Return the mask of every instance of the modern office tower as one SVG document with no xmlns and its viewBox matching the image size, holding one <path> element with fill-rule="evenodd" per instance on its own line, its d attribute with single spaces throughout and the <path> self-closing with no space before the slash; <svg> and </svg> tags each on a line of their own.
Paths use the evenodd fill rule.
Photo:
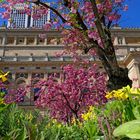
<svg viewBox="0 0 140 140">
<path fill-rule="evenodd" d="M 49 12 L 44 15 L 40 17 L 42 18 L 35 19 L 32 17 L 33 13 L 33 12 L 37 12 L 36 5 L 32 4 L 29 6 L 34 7 L 34 9 L 31 13 L 31 15 L 28 15 L 28 14 L 24 12 L 24 7 L 26 7 L 26 4 L 17 4 L 12 10 L 10 17 L 10 19 L 8 21 L 7 27 L 10 28 L 42 28 L 44 24 L 50 20 L 50 11 L 47 11 Z"/>
</svg>

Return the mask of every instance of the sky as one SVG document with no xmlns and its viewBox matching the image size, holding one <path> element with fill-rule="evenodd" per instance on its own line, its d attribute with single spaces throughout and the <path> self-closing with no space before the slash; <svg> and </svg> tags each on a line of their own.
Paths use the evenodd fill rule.
<svg viewBox="0 0 140 140">
<path fill-rule="evenodd" d="M 126 4 L 127 4 L 129 8 L 128 7 L 128 11 L 124 12 L 122 12 L 122 16 L 119 22 L 119 24 L 120 26 L 126 28 L 124 27 L 129 27 L 133 28 L 132 27 L 136 28 L 140 28 L 140 0 L 126 0 Z M 3 21 L 0 17 L 0 25 L 1 25 Z"/>
<path fill-rule="evenodd" d="M 128 10 L 127 11 L 122 13 L 122 16 L 120 22 L 119 20 L 119 25 L 122 27 L 133 27 L 137 28 L 135 27 L 139 28 L 138 27 L 140 28 L 140 0 L 127 0 L 126 2 L 128 6 Z"/>
</svg>

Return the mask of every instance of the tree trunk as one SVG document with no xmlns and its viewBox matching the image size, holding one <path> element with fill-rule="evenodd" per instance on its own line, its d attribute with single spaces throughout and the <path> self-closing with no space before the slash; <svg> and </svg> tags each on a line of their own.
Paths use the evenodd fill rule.
<svg viewBox="0 0 140 140">
<path fill-rule="evenodd" d="M 115 90 L 119 89 L 128 85 L 131 87 L 132 85 L 132 80 L 129 79 L 128 74 L 128 69 L 127 68 L 123 68 L 119 67 L 118 69 L 113 69 L 112 73 L 110 75 L 108 80 L 107 87 L 109 91 L 114 90 Z"/>
<path fill-rule="evenodd" d="M 132 80 L 129 79 L 128 74 L 128 69 L 126 68 L 121 68 L 118 63 L 117 61 L 115 52 L 114 47 L 111 41 L 109 42 L 111 43 L 107 44 L 109 46 L 105 49 L 103 49 L 99 47 L 96 49 L 97 53 L 108 76 L 107 87 L 109 91 L 114 90 L 116 90 L 128 85 L 131 87 L 132 85 Z"/>
</svg>

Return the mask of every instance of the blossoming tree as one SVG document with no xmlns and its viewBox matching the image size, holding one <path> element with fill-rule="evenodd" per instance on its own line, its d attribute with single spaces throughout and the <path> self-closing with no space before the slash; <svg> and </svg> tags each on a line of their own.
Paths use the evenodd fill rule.
<svg viewBox="0 0 140 140">
<path fill-rule="evenodd" d="M 87 68 L 80 67 L 76 67 L 73 65 L 68 65 L 63 67 L 62 74 L 64 77 L 60 80 L 56 80 L 55 76 L 50 76 L 48 80 L 42 80 L 37 83 L 36 83 L 35 87 L 37 87 L 41 89 L 38 91 L 40 96 L 39 97 L 36 102 L 36 105 L 40 107 L 47 107 L 50 111 L 52 117 L 60 121 L 69 122 L 69 124 L 72 120 L 72 118 L 80 119 L 81 114 L 88 109 L 89 106 L 94 105 L 98 106 L 99 105 L 103 105 L 106 101 L 105 95 L 106 93 L 106 79 L 104 73 L 98 71 L 96 66 L 94 66 Z"/>
<path fill-rule="evenodd" d="M 24 96 L 27 94 L 27 90 L 23 87 L 18 87 L 14 84 L 16 83 L 12 83 L 8 82 L 7 83 L 0 81 L 0 93 L 2 96 L 5 103 L 9 104 L 14 103 L 18 103 L 23 101 L 24 100 Z"/>
<path fill-rule="evenodd" d="M 22 3 L 26 3 L 24 6 L 24 10 L 27 14 L 31 14 L 35 18 L 39 18 L 45 14 L 47 14 L 49 9 L 51 12 L 51 18 L 50 22 L 44 25 L 45 30 L 49 30 L 51 28 L 59 29 L 62 30 L 62 34 L 64 38 L 64 42 L 68 49 L 76 55 L 77 50 L 81 50 L 83 53 L 98 56 L 109 78 L 108 83 L 108 89 L 112 90 L 113 89 L 117 89 L 127 85 L 132 85 L 132 81 L 128 78 L 128 68 L 123 68 L 119 66 L 116 58 L 115 51 L 112 40 L 110 30 L 113 25 L 116 24 L 120 17 L 120 10 L 127 10 L 127 6 L 123 5 L 125 0 L 67 0 L 61 0 L 53 2 L 50 4 L 48 4 L 42 0 L 3 0 L 2 5 L 7 11 L 3 13 L 3 17 L 9 17 L 11 9 L 17 4 Z M 30 3 L 33 3 L 37 5 L 37 12 L 35 8 L 31 9 Z"/>
</svg>

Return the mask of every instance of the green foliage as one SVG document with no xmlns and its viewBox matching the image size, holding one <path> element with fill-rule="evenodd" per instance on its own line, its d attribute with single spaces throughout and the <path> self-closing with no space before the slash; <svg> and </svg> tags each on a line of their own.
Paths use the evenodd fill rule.
<svg viewBox="0 0 140 140">
<path fill-rule="evenodd" d="M 109 100 L 105 105 L 96 107 L 90 106 L 89 110 L 83 114 L 81 114 L 81 120 L 74 120 L 69 124 L 65 124 L 58 122 L 54 119 L 50 118 L 46 110 L 46 115 L 42 117 L 40 111 L 36 110 L 23 110 L 19 108 L 16 104 L 11 104 L 7 105 L 3 103 L 3 99 L 1 96 L 0 109 L 0 140 L 57 140 L 116 140 L 121 140 L 136 139 L 140 139 L 140 98 L 138 90 L 133 91 L 133 97 L 131 93 L 130 94 L 131 89 L 127 90 L 124 87 L 125 91 L 129 98 L 122 99 L 118 99 Z M 121 89 L 115 93 L 119 98 L 119 94 L 123 95 Z"/>
<path fill-rule="evenodd" d="M 132 139 L 140 139 L 140 120 L 134 120 L 129 122 L 128 122 L 121 125 L 117 128 L 114 130 L 113 135 L 117 137 L 120 136 L 125 137 L 126 136 Z"/>
<path fill-rule="evenodd" d="M 133 113 L 136 119 L 140 119 L 140 105 L 137 106 L 133 109 Z"/>
</svg>

